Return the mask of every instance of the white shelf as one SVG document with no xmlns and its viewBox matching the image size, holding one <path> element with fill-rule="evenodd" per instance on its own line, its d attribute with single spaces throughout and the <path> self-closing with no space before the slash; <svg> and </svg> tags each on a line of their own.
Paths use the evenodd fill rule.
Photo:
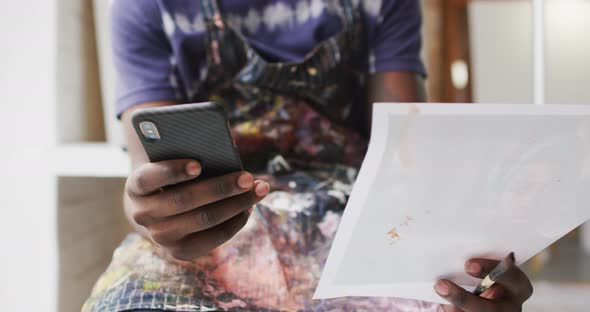
<svg viewBox="0 0 590 312">
<path fill-rule="evenodd" d="M 55 175 L 63 177 L 127 177 L 130 167 L 128 156 L 120 147 L 105 143 L 73 143 L 59 145 L 51 151 L 50 157 L 53 171 Z"/>
</svg>

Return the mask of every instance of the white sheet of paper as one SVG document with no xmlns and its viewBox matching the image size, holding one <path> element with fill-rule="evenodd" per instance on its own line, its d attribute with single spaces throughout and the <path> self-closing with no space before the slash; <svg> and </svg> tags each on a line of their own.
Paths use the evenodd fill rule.
<svg viewBox="0 0 590 312">
<path fill-rule="evenodd" d="M 471 290 L 479 281 L 463 273 L 466 259 L 479 256 L 501 259 L 513 250 L 519 265 L 582 223 L 590 218 L 590 106 L 557 105 L 459 104 L 399 104 L 377 103 L 374 110 L 371 142 L 338 230 L 314 298 L 318 299 L 348 296 L 381 296 L 406 298 L 445 303 L 432 289 L 437 278 L 448 278 Z"/>
</svg>

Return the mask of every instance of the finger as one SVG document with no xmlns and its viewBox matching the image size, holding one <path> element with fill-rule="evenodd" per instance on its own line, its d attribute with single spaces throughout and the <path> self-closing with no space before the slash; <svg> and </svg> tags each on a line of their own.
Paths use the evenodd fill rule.
<svg viewBox="0 0 590 312">
<path fill-rule="evenodd" d="M 206 255 L 212 250 L 230 239 L 245 226 L 251 213 L 246 211 L 241 213 L 220 225 L 191 235 L 186 238 L 181 242 L 172 248 L 170 250 L 173 257 L 179 260 L 186 261 L 190 261 L 202 256 Z"/>
<path fill-rule="evenodd" d="M 465 272 L 474 277 L 482 279 L 487 275 L 497 266 L 500 261 L 488 259 L 476 258 L 468 260 L 465 264 Z"/>
<path fill-rule="evenodd" d="M 500 261 L 488 259 L 474 258 L 467 261 L 465 265 L 465 272 L 474 277 L 482 279 L 486 277 L 500 262 Z M 494 284 L 487 290 L 483 292 L 480 296 L 485 298 L 492 299 L 500 299 L 505 298 L 507 294 L 505 289 L 501 286 L 497 284 Z"/>
<path fill-rule="evenodd" d="M 223 223 L 243 212 L 246 211 L 261 200 L 268 194 L 270 187 L 266 182 L 260 181 L 256 181 L 254 188 L 248 192 L 219 201 L 172 217 L 150 228 L 152 238 L 156 243 L 166 246 L 174 243 L 193 233 L 203 231 Z"/>
<path fill-rule="evenodd" d="M 439 280 L 434 287 L 435 291 L 443 298 L 459 309 L 465 312 L 482 312 L 503 311 L 507 310 L 502 307 L 503 302 L 497 302 L 484 298 L 475 295 L 447 280 Z"/>
<path fill-rule="evenodd" d="M 520 303 L 524 302 L 533 294 L 533 288 L 526 274 L 516 265 L 511 265 L 505 272 L 496 282 L 496 284 L 500 285 L 515 299 Z M 499 262 L 495 260 L 475 258 L 477 259 L 470 259 L 466 264 L 465 268 L 466 272 L 474 277 L 483 278 L 492 272 Z"/>
<path fill-rule="evenodd" d="M 144 196 L 152 193 L 166 186 L 174 185 L 197 177 L 201 172 L 201 166 L 197 161 L 186 159 L 171 160 L 144 164 L 135 169 L 131 174 L 127 180 L 127 189 L 131 196 Z"/>
<path fill-rule="evenodd" d="M 246 172 L 237 172 L 226 175 L 212 178 L 197 182 L 171 188 L 161 193 L 154 194 L 146 200 L 145 206 L 151 217 L 160 218 L 181 214 L 194 209 L 200 207 L 234 196 L 247 192 L 254 186 L 254 180 L 251 174 Z"/>
<path fill-rule="evenodd" d="M 490 288 L 483 292 L 480 296 L 486 298 L 496 300 L 507 299 L 512 299 L 511 296 L 506 289 L 502 286 L 498 284 L 493 284 Z"/>
</svg>

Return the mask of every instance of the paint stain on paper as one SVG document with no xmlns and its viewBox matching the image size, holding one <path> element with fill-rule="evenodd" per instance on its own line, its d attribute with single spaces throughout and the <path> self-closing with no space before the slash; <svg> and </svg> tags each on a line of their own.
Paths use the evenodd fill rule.
<svg viewBox="0 0 590 312">
<path fill-rule="evenodd" d="M 387 234 L 390 240 L 393 241 L 399 239 L 399 234 L 397 232 L 396 227 L 394 227 L 388 231 Z"/>
<path fill-rule="evenodd" d="M 406 216 L 404 220 L 401 224 L 401 226 L 408 226 L 414 219 L 408 216 Z"/>
<path fill-rule="evenodd" d="M 395 243 L 401 239 L 397 229 L 409 226 L 414 220 L 413 218 L 407 215 L 406 215 L 403 221 L 398 224 L 398 225 L 391 228 L 386 234 L 387 240 L 389 243 L 391 245 Z"/>
</svg>

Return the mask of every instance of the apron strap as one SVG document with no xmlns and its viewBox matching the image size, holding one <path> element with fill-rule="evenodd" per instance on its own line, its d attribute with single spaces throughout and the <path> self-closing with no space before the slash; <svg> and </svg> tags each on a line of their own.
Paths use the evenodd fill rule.
<svg viewBox="0 0 590 312">
<path fill-rule="evenodd" d="M 359 35 L 356 30 L 361 20 L 359 14 L 359 10 L 355 8 L 351 0 L 339 0 L 340 8 L 340 13 L 343 23 L 343 27 L 342 32 L 346 33 L 345 38 L 344 46 L 338 42 L 336 35 L 327 40 L 327 47 L 330 52 L 328 54 L 331 61 L 327 63 L 320 63 L 319 67 L 332 67 L 336 63 L 341 62 L 342 52 L 343 48 L 353 51 L 356 49 L 356 41 Z"/>
<path fill-rule="evenodd" d="M 205 22 L 213 22 L 217 19 L 221 17 L 221 16 L 218 5 L 216 0 L 200 0 L 203 17 Z"/>
<path fill-rule="evenodd" d="M 354 6 L 351 1 L 352 0 L 340 0 L 340 7 L 341 7 L 345 25 L 344 24 L 345 30 L 346 30 L 354 26 L 357 21 L 358 23 L 358 10 L 355 10 Z"/>
<path fill-rule="evenodd" d="M 360 13 L 360 9 L 355 9 L 355 8 L 351 0 L 340 0 L 340 4 L 344 20 L 344 27 L 347 34 L 347 45 L 352 48 L 358 45 L 358 36 L 360 36 L 357 30 L 361 22 Z"/>
<path fill-rule="evenodd" d="M 222 34 L 224 28 L 224 24 L 219 9 L 218 4 L 216 0 L 200 0 L 203 17 L 207 31 L 206 37 L 208 49 L 207 59 L 209 64 L 214 64 L 214 66 L 219 67 L 222 65 L 221 54 Z"/>
</svg>

